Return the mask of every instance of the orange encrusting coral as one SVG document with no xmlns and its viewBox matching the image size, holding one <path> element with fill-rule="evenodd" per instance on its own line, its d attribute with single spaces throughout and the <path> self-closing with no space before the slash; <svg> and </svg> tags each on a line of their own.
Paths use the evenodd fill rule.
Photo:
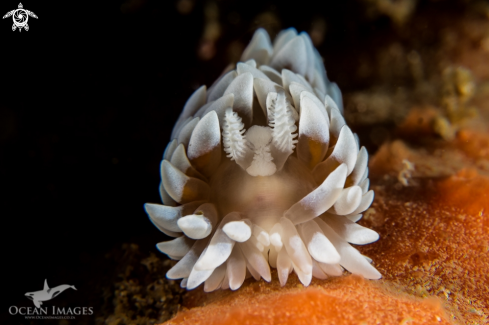
<svg viewBox="0 0 489 325">
<path fill-rule="evenodd" d="M 255 291 L 252 285 L 221 301 L 202 308 L 196 308 L 182 312 L 165 324 L 210 324 L 214 325 L 251 324 L 292 324 L 296 325 L 333 324 L 450 324 L 444 317 L 444 312 L 439 301 L 435 299 L 416 300 L 410 297 L 393 294 L 380 285 L 356 276 L 349 276 L 322 282 L 322 286 L 314 285 L 306 289 L 290 287 L 282 289 Z"/>
<path fill-rule="evenodd" d="M 462 163 L 463 159 L 458 159 L 458 163 L 428 154 L 426 150 L 409 149 L 403 142 L 396 144 L 385 144 L 372 160 L 371 169 L 377 173 L 377 178 L 384 175 L 373 188 L 376 194 L 376 199 L 370 211 L 365 216 L 363 222 L 369 227 L 379 232 L 382 240 L 370 247 L 362 247 L 362 253 L 371 257 L 377 262 L 376 266 L 383 275 L 384 279 L 415 295 L 423 297 L 435 295 L 445 300 L 451 317 L 456 323 L 471 324 L 484 324 L 489 316 L 489 220 L 487 212 L 489 208 L 489 178 L 482 175 L 474 168 L 462 169 L 450 177 L 432 177 L 441 171 L 439 166 L 452 167 L 442 171 L 442 175 Z M 404 157 L 423 167 L 416 172 L 416 186 L 402 187 L 391 175 L 397 172 L 396 162 Z M 446 148 L 456 156 L 456 149 Z"/>
<path fill-rule="evenodd" d="M 438 178 L 451 176 L 461 169 L 467 167 L 475 167 L 473 160 L 469 158 L 461 151 L 445 145 L 440 145 L 436 148 L 426 148 L 414 149 L 401 140 L 394 140 L 396 141 L 384 144 L 371 159 L 369 166 L 372 179 L 385 178 L 389 176 L 398 177 L 406 167 L 404 161 L 408 162 L 414 166 L 411 173 L 413 178 Z"/>
<path fill-rule="evenodd" d="M 462 129 L 458 134 L 456 140 L 456 145 L 462 150 L 470 157 L 477 159 L 480 158 L 489 159 L 489 134 L 480 132 L 473 131 L 468 129 Z"/>
<path fill-rule="evenodd" d="M 435 133 L 432 126 L 434 121 L 436 117 L 440 115 L 439 110 L 428 106 L 429 107 L 415 108 L 411 109 L 406 117 L 403 121 L 397 128 L 397 133 L 401 136 L 410 136 L 415 133 L 418 137 L 418 138 L 422 139 L 427 136 L 433 136 Z"/>
<path fill-rule="evenodd" d="M 482 223 L 485 227 L 489 227 L 489 177 L 480 175 L 478 173 L 476 169 L 462 169 L 456 174 L 445 180 L 440 182 L 437 187 L 439 192 L 439 198 L 443 203 L 451 206 L 458 207 L 471 215 L 479 215 L 482 219 Z"/>
</svg>

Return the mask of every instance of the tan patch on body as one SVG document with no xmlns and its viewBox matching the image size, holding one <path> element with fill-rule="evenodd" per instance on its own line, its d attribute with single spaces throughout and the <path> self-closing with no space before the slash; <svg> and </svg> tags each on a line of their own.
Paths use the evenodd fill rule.
<svg viewBox="0 0 489 325">
<path fill-rule="evenodd" d="M 219 164 L 221 158 L 220 149 L 221 151 L 220 145 L 215 147 L 211 150 L 200 156 L 190 159 L 193 167 L 200 172 L 205 176 L 209 178 L 213 173 Z"/>
<path fill-rule="evenodd" d="M 308 168 L 312 169 L 320 162 L 324 156 L 325 152 L 324 144 L 311 138 L 307 138 L 308 149 L 309 147 L 310 158 Z"/>
<path fill-rule="evenodd" d="M 201 200 L 208 200 L 210 193 L 210 189 L 207 184 L 200 180 L 195 178 L 189 178 L 189 179 L 183 188 L 182 194 L 180 200 L 177 200 L 182 204 L 183 204 Z"/>
</svg>

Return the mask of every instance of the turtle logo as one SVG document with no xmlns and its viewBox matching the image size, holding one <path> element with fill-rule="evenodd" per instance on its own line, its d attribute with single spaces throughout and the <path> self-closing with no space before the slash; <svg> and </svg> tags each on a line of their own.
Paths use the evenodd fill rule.
<svg viewBox="0 0 489 325">
<path fill-rule="evenodd" d="M 39 17 L 32 12 L 28 10 L 23 9 L 23 5 L 19 2 L 18 8 L 9 12 L 3 16 L 3 19 L 7 18 L 11 16 L 13 17 L 13 20 L 14 24 L 12 26 L 12 31 L 16 31 L 17 27 L 20 33 L 23 27 L 27 32 L 29 29 L 29 27 L 27 23 L 28 21 L 28 17 L 30 16 L 37 19 Z"/>
</svg>

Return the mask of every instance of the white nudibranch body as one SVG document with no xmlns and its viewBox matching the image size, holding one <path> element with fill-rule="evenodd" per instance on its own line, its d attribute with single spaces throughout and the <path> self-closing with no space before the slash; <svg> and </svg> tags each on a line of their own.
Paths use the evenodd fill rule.
<svg viewBox="0 0 489 325">
<path fill-rule="evenodd" d="M 146 204 L 145 209 L 154 225 L 165 234 L 177 238 L 157 245 L 159 250 L 178 262 L 167 273 L 168 279 L 183 279 L 181 286 L 191 290 L 204 283 L 204 290 L 238 289 L 247 277 L 271 281 L 270 267 L 276 268 L 281 286 L 285 284 L 290 273 L 294 271 L 305 286 L 309 285 L 313 276 L 320 279 L 342 275 L 344 269 L 369 279 L 378 279 L 382 276 L 371 264 L 371 260 L 349 244 L 364 245 L 379 239 L 378 233 L 356 224 L 375 196 L 369 186 L 366 149 L 359 146 L 358 138 L 345 123 L 341 93 L 337 85 L 329 81 L 320 56 L 306 33 L 298 33 L 292 28 L 281 32 L 272 44 L 267 33 L 262 29 L 257 30 L 235 69 L 224 73 L 208 90 L 203 85 L 190 96 L 172 132 L 172 140 L 166 148 L 161 166 L 160 194 L 164 205 Z"/>
</svg>

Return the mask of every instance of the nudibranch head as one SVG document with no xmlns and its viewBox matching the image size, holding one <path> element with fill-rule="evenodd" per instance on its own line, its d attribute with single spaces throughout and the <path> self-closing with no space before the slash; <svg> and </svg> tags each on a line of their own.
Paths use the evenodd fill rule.
<svg viewBox="0 0 489 325">
<path fill-rule="evenodd" d="M 369 279 L 377 279 L 382 276 L 371 264 L 370 260 L 349 244 L 362 245 L 378 240 L 378 233 L 356 224 L 375 196 L 369 188 L 366 148 L 359 146 L 358 138 L 345 123 L 341 93 L 337 85 L 328 80 L 321 58 L 306 33 L 297 34 L 295 28 L 282 31 L 272 44 L 267 33 L 258 28 L 235 68 L 224 73 L 208 90 L 204 85 L 196 90 L 188 100 L 172 132 L 172 139 L 165 150 L 161 168 L 160 194 L 164 205 L 146 204 L 145 208 L 151 220 L 162 232 L 176 239 L 156 244 L 159 250 L 179 262 L 166 273 L 169 279 L 183 279 L 181 286 L 191 290 L 203 283 L 205 291 L 240 287 L 247 276 L 271 281 L 270 266 L 277 269 L 281 285 L 285 285 L 289 274 L 294 270 L 303 285 L 309 285 L 313 276 L 320 279 L 341 275 L 344 269 Z"/>
</svg>

